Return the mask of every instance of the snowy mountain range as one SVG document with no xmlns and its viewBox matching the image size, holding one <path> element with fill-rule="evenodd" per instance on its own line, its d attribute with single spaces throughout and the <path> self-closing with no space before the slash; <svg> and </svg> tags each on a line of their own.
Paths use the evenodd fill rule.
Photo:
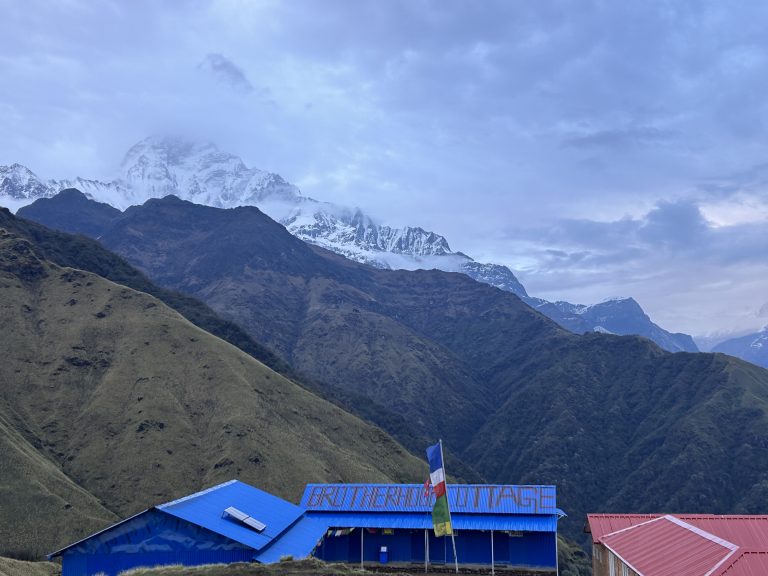
<svg viewBox="0 0 768 576">
<path fill-rule="evenodd" d="M 743 359 L 763 367 L 768 368 L 768 325 L 758 332 L 735 338 L 730 339 L 720 343 L 712 349 L 713 352 L 719 352 L 739 357 Z"/>
<path fill-rule="evenodd" d="M 172 194 L 189 201 L 221 208 L 253 205 L 284 225 L 295 236 L 359 262 L 386 269 L 438 269 L 466 274 L 474 279 L 513 293 L 569 330 L 580 333 L 595 330 L 620 334 L 636 334 L 648 337 L 669 351 L 697 351 L 692 337 L 682 334 L 672 334 L 655 325 L 632 298 L 616 299 L 591 306 L 578 305 L 565 302 L 550 302 L 530 296 L 509 268 L 498 264 L 477 262 L 463 252 L 452 251 L 445 237 L 419 227 L 394 228 L 379 222 L 359 210 L 320 201 L 302 195 L 299 189 L 276 174 L 248 167 L 238 156 L 221 151 L 213 145 L 190 142 L 182 139 L 150 137 L 139 142 L 128 151 L 121 165 L 121 176 L 109 182 L 85 179 L 42 181 L 28 168 L 19 164 L 0 166 L 0 203 L 15 211 L 39 198 L 52 197 L 63 189 L 76 188 L 92 199 L 120 209 Z"/>
</svg>

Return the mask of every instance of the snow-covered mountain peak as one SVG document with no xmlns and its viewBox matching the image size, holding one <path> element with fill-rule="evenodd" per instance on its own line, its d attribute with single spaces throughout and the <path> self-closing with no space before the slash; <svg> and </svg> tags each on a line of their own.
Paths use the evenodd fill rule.
<svg viewBox="0 0 768 576">
<path fill-rule="evenodd" d="M 636 302 L 632 297 L 620 296 L 614 296 L 603 299 L 600 303 L 604 304 L 615 303 L 621 303 Z"/>
<path fill-rule="evenodd" d="M 149 137 L 134 145 L 127 153 L 122 163 L 122 181 L 136 199 L 145 199 L 173 194 L 193 202 L 225 208 L 258 204 L 266 200 L 274 200 L 296 204 L 302 200 L 299 190 L 284 180 L 281 176 L 254 168 L 248 168 L 241 158 L 236 155 L 221 151 L 211 143 L 202 144 L 176 137 Z"/>
<path fill-rule="evenodd" d="M 119 176 L 110 182 L 84 179 L 42 181 L 29 170 L 17 164 L 0 168 L 0 201 L 12 209 L 17 209 L 39 198 L 51 197 L 66 188 L 77 188 L 89 198 L 120 209 L 170 195 L 199 204 L 223 208 L 254 205 L 283 225 L 297 237 L 357 261 L 381 268 L 406 269 L 436 269 L 463 273 L 476 280 L 516 294 L 526 302 L 570 330 L 581 332 L 597 329 L 622 334 L 630 333 L 646 335 L 670 350 L 696 350 L 691 338 L 667 333 L 651 322 L 640 306 L 631 298 L 619 298 L 591 306 L 576 305 L 565 302 L 550 303 L 530 296 L 509 267 L 498 264 L 477 262 L 462 252 L 454 252 L 444 236 L 417 226 L 394 227 L 377 221 L 359 209 L 318 201 L 302 195 L 299 190 L 277 174 L 250 167 L 237 155 L 222 151 L 210 143 L 199 143 L 182 138 L 152 136 L 137 143 L 129 149 L 123 160 Z"/>
<path fill-rule="evenodd" d="M 175 167 L 188 165 L 198 158 L 208 155 L 220 153 L 213 143 L 200 143 L 179 137 L 163 136 L 150 136 L 140 141 L 131 147 L 126 154 L 121 165 L 124 170 L 136 164 L 142 156 Z M 233 158 L 237 157 L 227 154 Z"/>
<path fill-rule="evenodd" d="M 35 174 L 25 166 L 16 163 L 6 166 L 0 166 L 0 194 L 16 200 L 34 199 L 45 194 L 46 188 Z"/>
</svg>

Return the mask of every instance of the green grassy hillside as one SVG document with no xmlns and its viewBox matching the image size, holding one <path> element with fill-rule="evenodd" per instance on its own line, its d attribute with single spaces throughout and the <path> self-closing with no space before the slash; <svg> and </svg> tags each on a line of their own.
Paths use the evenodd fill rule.
<svg viewBox="0 0 768 576">
<path fill-rule="evenodd" d="M 29 558 L 40 557 L 53 550 L 48 547 L 53 543 L 61 541 L 61 534 L 66 534 L 69 538 L 77 539 L 87 535 L 116 520 L 117 516 L 105 508 L 98 499 L 68 478 L 57 465 L 41 453 L 39 438 L 27 432 L 25 423 L 4 401 L 0 406 L 0 529 L 0 554 Z M 0 575 L 4 571 L 0 562 Z"/>
<path fill-rule="evenodd" d="M 188 295 L 159 287 L 121 257 L 106 249 L 98 242 L 85 236 L 56 231 L 31 221 L 16 217 L 5 208 L 0 207 L 0 227 L 29 240 L 41 256 L 58 265 L 88 271 L 115 282 L 154 296 L 178 312 L 195 325 L 241 349 L 278 372 L 292 376 L 291 370 L 287 363 L 267 347 L 257 342 L 237 324 L 223 319 L 202 302 Z"/>
<path fill-rule="evenodd" d="M 40 257 L 31 243 L 4 231 L 0 237 L 0 339 L 5 359 L 0 365 L 0 414 L 9 430 L 3 437 L 4 451 L 28 454 L 10 461 L 13 467 L 3 467 L 3 508 L 0 530 L 10 538 L 2 544 L 12 550 L 49 551 L 74 539 L 69 524 L 59 524 L 56 532 L 36 531 L 42 520 L 20 510 L 4 513 L 15 492 L 28 490 L 31 501 L 51 485 L 49 500 L 38 504 L 52 510 L 61 502 L 70 515 L 80 514 L 85 532 L 115 514 L 121 516 L 234 477 L 296 501 L 307 481 L 421 481 L 427 467 L 382 432 L 312 394 L 227 343 L 203 331 L 153 297 L 80 270 L 60 267 Z"/>
</svg>

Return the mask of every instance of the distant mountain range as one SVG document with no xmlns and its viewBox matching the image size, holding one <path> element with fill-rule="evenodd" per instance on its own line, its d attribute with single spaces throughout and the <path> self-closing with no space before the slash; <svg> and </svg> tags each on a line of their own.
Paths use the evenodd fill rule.
<svg viewBox="0 0 768 576">
<path fill-rule="evenodd" d="M 128 151 L 121 165 L 121 177 L 109 182 L 84 179 L 43 181 L 23 165 L 0 166 L 0 202 L 15 210 L 40 198 L 50 198 L 63 189 L 76 188 L 92 199 L 122 209 L 171 194 L 196 203 L 222 208 L 254 205 L 282 224 L 295 236 L 356 261 L 384 269 L 435 269 L 463 273 L 474 279 L 513 293 L 569 330 L 579 333 L 598 331 L 645 336 L 669 351 L 698 351 L 691 336 L 666 331 L 652 322 L 636 301 L 630 298 L 616 299 L 591 306 L 578 305 L 565 302 L 549 302 L 529 295 L 511 270 L 504 265 L 477 262 L 462 252 L 452 251 L 446 237 L 419 227 L 394 228 L 380 223 L 358 210 L 319 201 L 302 195 L 298 189 L 276 174 L 248 167 L 238 156 L 220 151 L 212 144 L 199 144 L 177 139 L 152 137 L 139 142 Z M 93 235 L 93 230 L 81 231 Z"/>
<path fill-rule="evenodd" d="M 763 367 L 768 368 L 768 325 L 761 330 L 761 331 L 736 338 L 730 339 L 720 343 L 713 348 L 713 352 L 719 352 L 732 355 L 743 359 Z"/>
<path fill-rule="evenodd" d="M 254 341 L 274 351 L 299 373 L 311 375 L 310 389 L 386 430 L 407 447 L 413 447 L 426 437 L 442 437 L 455 455 L 488 481 L 557 483 L 561 504 L 571 515 L 563 524 L 565 532 L 577 538 L 586 511 L 677 509 L 714 512 L 760 512 L 768 495 L 763 483 L 768 447 L 761 439 L 768 435 L 768 371 L 723 354 L 669 353 L 643 338 L 597 333 L 577 335 L 565 330 L 512 295 L 461 275 L 436 271 L 382 270 L 358 263 L 301 241 L 254 206 L 225 210 L 193 204 L 171 196 L 129 208 L 114 219 L 111 210 L 73 191 L 56 198 L 38 201 L 28 209 L 70 221 L 69 212 L 82 213 L 78 203 L 89 202 L 99 227 L 100 243 L 131 262 L 161 286 L 205 301 L 213 310 L 244 329 Z"/>
</svg>

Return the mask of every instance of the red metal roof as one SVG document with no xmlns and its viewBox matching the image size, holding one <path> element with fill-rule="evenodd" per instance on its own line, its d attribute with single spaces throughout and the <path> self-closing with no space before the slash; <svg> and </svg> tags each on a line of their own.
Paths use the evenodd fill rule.
<svg viewBox="0 0 768 576">
<path fill-rule="evenodd" d="M 674 515 L 679 518 L 704 530 L 736 544 L 742 549 L 746 549 L 754 551 L 768 551 L 768 516 L 706 515 Z"/>
<path fill-rule="evenodd" d="M 589 514 L 588 520 L 593 542 L 602 542 L 643 576 L 685 575 L 690 576 L 768 576 L 768 516 L 684 514 L 665 515 L 657 514 Z"/>
<path fill-rule="evenodd" d="M 704 576 L 723 563 L 737 551 L 737 545 L 711 535 L 672 516 L 662 516 L 607 535 L 602 538 L 602 543 L 635 571 L 644 576 Z"/>
<path fill-rule="evenodd" d="M 647 521 L 656 518 L 664 514 L 588 514 L 587 517 L 593 544 L 599 542 L 603 536 Z"/>
<path fill-rule="evenodd" d="M 722 515 L 700 514 L 671 514 L 671 515 L 706 531 L 738 545 L 743 549 L 768 551 L 768 515 Z M 598 543 L 603 536 L 665 515 L 666 514 L 588 514 L 588 521 L 593 543 Z"/>
</svg>

